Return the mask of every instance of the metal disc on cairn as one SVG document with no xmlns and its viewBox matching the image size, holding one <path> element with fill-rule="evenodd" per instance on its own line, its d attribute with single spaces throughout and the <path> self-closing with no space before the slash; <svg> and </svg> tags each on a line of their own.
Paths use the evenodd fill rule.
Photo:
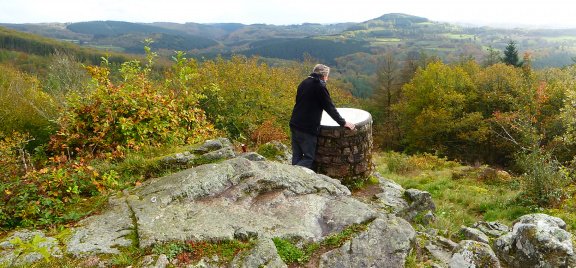
<svg viewBox="0 0 576 268">
<path fill-rule="evenodd" d="M 370 175 L 372 171 L 372 148 L 373 144 L 372 137 L 372 119 L 371 114 L 363 110 L 352 108 L 336 108 L 344 119 L 355 124 L 356 130 L 350 130 L 340 126 L 324 111 L 321 122 L 320 132 L 318 136 L 318 143 L 316 157 L 317 172 L 345 182 L 363 181 L 367 179 Z"/>
</svg>

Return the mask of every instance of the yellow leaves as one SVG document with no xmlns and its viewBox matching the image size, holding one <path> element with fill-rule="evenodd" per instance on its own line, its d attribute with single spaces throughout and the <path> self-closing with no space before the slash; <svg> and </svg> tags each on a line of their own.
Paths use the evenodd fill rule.
<svg viewBox="0 0 576 268">
<path fill-rule="evenodd" d="M 122 157 L 123 153 L 119 148 L 138 150 L 146 146 L 157 146 L 161 144 L 172 143 L 181 144 L 199 128 L 211 129 L 211 125 L 204 116 L 189 116 L 189 109 L 198 109 L 196 101 L 189 102 L 189 98 L 176 93 L 173 87 L 180 76 L 187 80 L 194 76 L 182 76 L 167 74 L 166 83 L 158 83 L 137 60 L 123 63 L 120 71 L 124 80 L 117 85 L 113 85 L 109 83 L 101 84 L 98 90 L 88 97 L 86 101 L 72 104 L 61 120 L 61 128 L 60 132 L 65 134 L 63 140 L 57 140 L 52 144 L 52 148 L 63 148 L 63 145 L 80 149 L 80 153 L 92 153 L 109 157 Z M 102 67 L 86 67 L 95 79 L 108 79 L 110 72 L 107 66 Z M 185 85 L 180 85 L 177 90 L 185 92 Z M 204 139 L 208 137 L 209 133 L 198 138 Z M 189 72 L 194 72 L 189 68 L 182 71 Z M 187 81 L 180 81 L 187 85 Z M 197 112 L 203 114 L 202 109 Z"/>
</svg>

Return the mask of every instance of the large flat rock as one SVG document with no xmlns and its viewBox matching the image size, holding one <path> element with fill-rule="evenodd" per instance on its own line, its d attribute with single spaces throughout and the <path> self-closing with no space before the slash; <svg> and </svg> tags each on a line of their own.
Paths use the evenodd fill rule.
<svg viewBox="0 0 576 268">
<path fill-rule="evenodd" d="M 95 215 L 83 220 L 75 230 L 68 244 L 69 252 L 79 255 L 102 253 L 118 253 L 117 247 L 126 246 L 137 241 L 139 246 L 143 248 L 162 242 L 192 240 L 208 240 L 212 241 L 234 239 L 283 237 L 301 239 L 305 241 L 319 241 L 331 233 L 338 232 L 351 224 L 365 222 L 377 217 L 377 213 L 367 205 L 351 197 L 350 191 L 337 180 L 315 173 L 308 169 L 269 161 L 252 161 L 240 157 L 213 164 L 203 165 L 166 176 L 150 180 L 120 197 L 111 198 L 110 207 L 99 215 Z M 137 240 L 132 241 L 128 238 L 131 233 L 137 236 Z"/>
</svg>

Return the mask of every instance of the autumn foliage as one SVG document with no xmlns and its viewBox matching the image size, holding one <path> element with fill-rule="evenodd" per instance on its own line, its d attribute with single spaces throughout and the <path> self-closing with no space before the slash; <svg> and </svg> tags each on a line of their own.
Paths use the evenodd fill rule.
<svg viewBox="0 0 576 268">
<path fill-rule="evenodd" d="M 69 107 L 59 121 L 60 128 L 57 134 L 53 138 L 50 145 L 55 152 L 64 151 L 81 154 L 104 155 L 114 157 L 121 157 L 126 150 L 138 150 L 146 146 L 158 146 L 170 144 L 179 145 L 198 142 L 208 138 L 216 133 L 212 125 L 207 119 L 203 110 L 199 107 L 196 98 L 177 98 L 174 88 L 163 86 L 168 84 L 157 83 L 150 78 L 150 66 L 142 66 L 139 61 L 131 61 L 123 64 L 120 69 L 122 80 L 117 83 L 113 83 L 110 78 L 110 71 L 106 65 L 87 68 L 93 77 L 96 87 L 89 95 L 70 99 Z"/>
</svg>

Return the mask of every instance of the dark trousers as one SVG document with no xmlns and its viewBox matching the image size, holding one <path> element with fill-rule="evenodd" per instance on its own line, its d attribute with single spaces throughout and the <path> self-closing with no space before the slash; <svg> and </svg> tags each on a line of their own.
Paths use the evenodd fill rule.
<svg viewBox="0 0 576 268">
<path fill-rule="evenodd" d="M 317 136 L 312 134 L 307 133 L 291 128 L 292 156 L 292 164 L 305 167 L 313 170 L 313 165 L 315 158 L 317 142 Z"/>
</svg>

